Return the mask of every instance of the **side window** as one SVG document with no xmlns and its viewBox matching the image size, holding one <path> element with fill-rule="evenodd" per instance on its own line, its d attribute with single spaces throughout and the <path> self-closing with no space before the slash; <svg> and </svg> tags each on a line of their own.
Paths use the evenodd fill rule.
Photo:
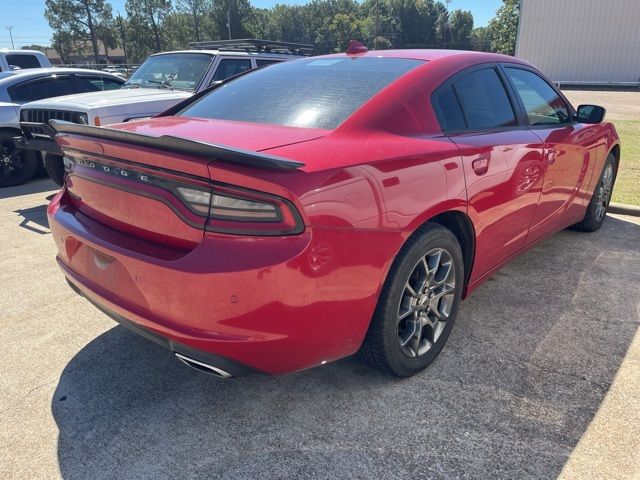
<svg viewBox="0 0 640 480">
<path fill-rule="evenodd" d="M 442 131 L 457 130 L 461 130 L 466 128 L 466 123 L 460 105 L 452 88 L 450 85 L 449 87 L 435 95 L 432 100 L 432 104 L 441 127 Z"/>
<path fill-rule="evenodd" d="M 513 126 L 517 125 L 514 111 L 503 84 L 494 68 L 487 68 L 474 71 L 455 81 L 453 87 L 457 92 L 469 129 L 487 129 Z"/>
<path fill-rule="evenodd" d="M 76 79 L 82 92 L 92 92 L 97 91 L 112 90 L 120 88 L 124 82 L 115 80 L 109 77 L 99 76 L 87 76 L 83 75 L 81 76 L 76 76 Z"/>
<path fill-rule="evenodd" d="M 248 59 L 222 59 L 219 63 L 211 83 L 218 81 L 221 81 L 232 76 L 243 72 L 247 70 L 251 69 L 251 61 Z"/>
<path fill-rule="evenodd" d="M 539 125 L 552 125 L 570 122 L 571 118 L 566 103 L 548 83 L 538 75 L 530 71 L 517 68 L 505 67 L 506 73 L 522 102 L 525 108 L 530 125 L 534 126 Z"/>
<path fill-rule="evenodd" d="M 25 82 L 9 88 L 9 94 L 13 101 L 18 102 L 25 102 L 66 95 L 77 93 L 69 77 L 50 77 L 42 80 Z"/>
<path fill-rule="evenodd" d="M 22 69 L 35 68 L 40 68 L 40 64 L 36 56 L 27 54 L 8 54 L 6 57 L 7 62 L 10 66 L 14 66 L 18 67 Z"/>
<path fill-rule="evenodd" d="M 278 60 L 260 59 L 256 59 L 256 65 L 258 68 L 261 67 L 277 63 L 281 63 L 282 62 Z"/>
</svg>

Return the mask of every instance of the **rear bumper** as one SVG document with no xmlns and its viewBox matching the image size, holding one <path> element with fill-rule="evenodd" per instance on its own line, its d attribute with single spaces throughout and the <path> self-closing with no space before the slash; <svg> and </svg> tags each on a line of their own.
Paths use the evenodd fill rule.
<svg viewBox="0 0 640 480">
<path fill-rule="evenodd" d="M 227 358 L 200 351 L 174 341 L 142 326 L 109 309 L 94 299 L 88 296 L 77 286 L 67 278 L 68 285 L 78 294 L 85 298 L 97 308 L 116 322 L 134 332 L 160 345 L 174 353 L 201 363 L 213 366 L 232 377 L 244 376 L 255 374 L 264 373 L 245 365 Z"/>
<path fill-rule="evenodd" d="M 402 238 L 397 234 L 337 228 L 308 228 L 303 234 L 287 237 L 248 237 L 203 233 L 203 241 L 190 251 L 169 254 L 166 250 L 114 230 L 83 216 L 64 200 L 64 188 L 50 204 L 48 211 L 50 227 L 58 248 L 58 262 L 67 279 L 89 300 L 117 321 L 179 353 L 185 352 L 197 360 L 228 361 L 233 375 L 256 371 L 273 374 L 299 370 L 332 361 L 354 353 L 360 346 L 370 322 L 385 275 Z"/>
</svg>

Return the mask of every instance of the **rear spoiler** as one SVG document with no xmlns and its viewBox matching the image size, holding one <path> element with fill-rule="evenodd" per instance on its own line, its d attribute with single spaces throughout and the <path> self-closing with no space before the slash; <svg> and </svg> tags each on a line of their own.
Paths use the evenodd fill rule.
<svg viewBox="0 0 640 480">
<path fill-rule="evenodd" d="M 95 127 L 57 120 L 50 120 L 49 124 L 54 131 L 56 135 L 67 134 L 81 135 L 98 139 L 108 140 L 133 145 L 200 157 L 209 159 L 270 169 L 289 170 L 305 167 L 304 163 L 264 153 L 245 150 L 233 147 L 212 144 L 166 135 L 156 137 L 101 127 Z"/>
</svg>

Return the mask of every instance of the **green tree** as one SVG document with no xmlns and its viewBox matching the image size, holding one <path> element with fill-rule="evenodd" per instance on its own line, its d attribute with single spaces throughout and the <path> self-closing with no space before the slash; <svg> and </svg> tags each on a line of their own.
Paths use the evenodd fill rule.
<svg viewBox="0 0 640 480">
<path fill-rule="evenodd" d="M 248 31 L 248 27 L 251 23 L 252 11 L 252 7 L 248 0 L 213 0 L 211 4 L 209 13 L 213 20 L 213 25 L 219 38 L 225 39 L 232 38 L 243 38 L 247 36 Z"/>
<path fill-rule="evenodd" d="M 163 48 L 163 38 L 162 34 L 163 24 L 166 17 L 172 10 L 171 0 L 126 0 L 125 8 L 128 16 L 135 28 L 142 29 L 139 33 L 150 32 L 153 38 L 155 51 L 161 51 Z"/>
<path fill-rule="evenodd" d="M 98 36 L 98 31 L 101 21 L 112 18 L 111 5 L 103 0 L 46 0 L 46 5 L 45 16 L 54 32 L 65 32 L 65 35 L 71 35 L 80 41 L 90 40 L 93 52 L 95 63 L 99 63 Z"/>
<path fill-rule="evenodd" d="M 116 23 L 111 19 L 103 19 L 99 24 L 96 31 L 96 36 L 98 40 L 102 45 L 104 49 L 105 53 L 106 62 L 110 64 L 109 57 L 109 49 L 113 49 L 118 45 L 117 38 Z"/>
<path fill-rule="evenodd" d="M 266 39 L 281 39 L 278 37 L 271 38 L 270 25 L 272 14 L 271 10 L 260 8 L 252 8 L 251 14 L 245 23 L 248 33 L 251 38 Z"/>
<path fill-rule="evenodd" d="M 360 13 L 362 17 L 363 40 L 375 49 L 391 48 L 392 44 L 391 39 L 397 36 L 396 32 L 392 23 L 391 14 L 388 3 L 384 0 L 364 0 L 360 7 Z"/>
<path fill-rule="evenodd" d="M 334 40 L 335 45 L 334 50 L 336 52 L 344 52 L 346 49 L 351 39 L 361 39 L 363 34 L 362 23 L 353 13 L 339 13 L 334 16 L 329 25 L 329 31 Z"/>
<path fill-rule="evenodd" d="M 494 52 L 510 55 L 515 55 L 515 49 L 519 17 L 519 0 L 503 0 L 502 6 L 497 10 L 496 15 L 490 22 L 488 26 L 488 30 L 491 41 L 491 47 Z"/>
<path fill-rule="evenodd" d="M 472 49 L 471 38 L 473 27 L 473 16 L 470 11 L 456 10 L 451 13 L 449 20 L 449 28 L 451 37 L 452 47 L 456 49 L 467 50 Z"/>
<path fill-rule="evenodd" d="M 191 41 L 201 41 L 201 36 L 202 32 L 201 30 L 202 18 L 205 14 L 205 0 L 178 0 L 177 7 L 177 11 L 187 13 L 191 16 L 193 28 L 193 35 Z"/>
<path fill-rule="evenodd" d="M 71 63 L 70 57 L 75 48 L 77 40 L 76 36 L 68 30 L 58 29 L 53 33 L 52 40 L 52 46 L 58 53 L 60 55 L 61 63 L 66 64 Z"/>
<path fill-rule="evenodd" d="M 482 51 L 487 52 L 491 51 L 491 40 L 488 29 L 487 27 L 477 27 L 472 30 L 470 40 L 472 49 L 476 51 Z"/>
</svg>

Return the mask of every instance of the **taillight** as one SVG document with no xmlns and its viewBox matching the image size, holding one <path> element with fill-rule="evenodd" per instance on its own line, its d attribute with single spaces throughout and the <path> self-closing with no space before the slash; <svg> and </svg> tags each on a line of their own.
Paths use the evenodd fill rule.
<svg viewBox="0 0 640 480">
<path fill-rule="evenodd" d="M 215 186 L 212 192 L 191 188 L 184 186 L 180 186 L 175 189 L 184 203 L 194 212 L 202 215 L 208 214 L 207 230 L 220 232 L 250 235 L 289 235 L 299 233 L 303 230 L 302 219 L 292 203 L 285 199 L 264 193 L 224 186 Z"/>
<path fill-rule="evenodd" d="M 80 159 L 65 155 L 64 160 L 66 172 L 82 176 L 82 171 L 78 172 L 77 168 L 95 171 L 102 175 L 115 177 L 121 181 L 128 181 L 170 192 L 174 200 L 188 209 L 191 216 L 188 221 L 204 226 L 206 230 L 224 233 L 244 235 L 291 235 L 301 233 L 304 229 L 304 224 L 298 211 L 291 201 L 275 195 L 225 184 L 210 184 L 206 181 L 198 185 L 175 180 L 130 168 L 126 168 L 89 159 Z M 174 208 L 177 214 L 184 219 L 189 216 Z M 158 196 L 159 201 L 167 201 Z"/>
</svg>

